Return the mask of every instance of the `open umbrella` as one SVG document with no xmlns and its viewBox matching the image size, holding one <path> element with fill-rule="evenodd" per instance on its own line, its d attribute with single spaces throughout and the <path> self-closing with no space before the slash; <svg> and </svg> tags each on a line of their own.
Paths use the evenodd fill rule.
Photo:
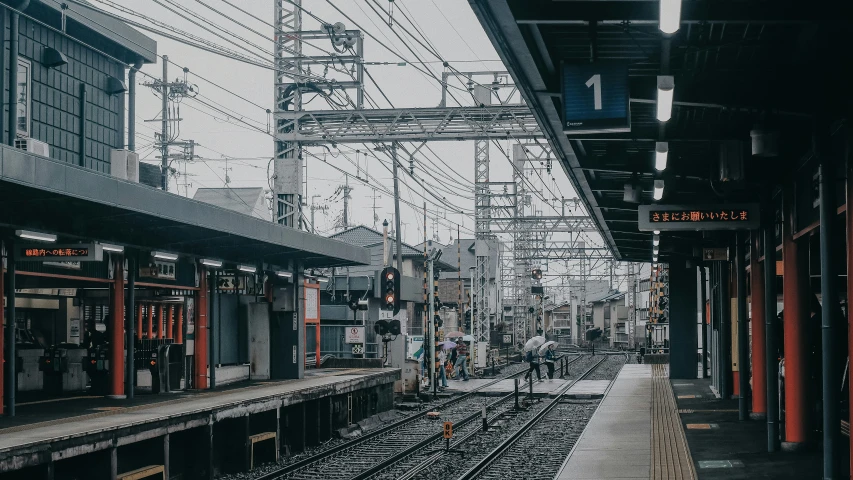
<svg viewBox="0 0 853 480">
<path fill-rule="evenodd" d="M 446 334 L 445 333 L 445 338 L 460 338 L 466 335 L 463 332 L 455 331 L 454 332 L 450 332 Z"/>
<path fill-rule="evenodd" d="M 447 350 L 455 348 L 457 345 L 456 343 L 448 340 L 446 340 L 438 344 L 443 349 Z"/>
<path fill-rule="evenodd" d="M 462 341 L 472 342 L 474 341 L 474 337 L 470 335 L 466 335 L 462 337 Z"/>
<path fill-rule="evenodd" d="M 547 341 L 547 342 L 540 346 L 539 349 L 539 354 L 542 355 L 546 352 L 550 345 L 554 345 L 555 349 L 558 344 L 558 343 L 554 341 Z"/>
<path fill-rule="evenodd" d="M 524 350 L 527 351 L 532 350 L 540 346 L 546 342 L 546 339 L 542 336 L 534 336 L 525 343 Z"/>
</svg>

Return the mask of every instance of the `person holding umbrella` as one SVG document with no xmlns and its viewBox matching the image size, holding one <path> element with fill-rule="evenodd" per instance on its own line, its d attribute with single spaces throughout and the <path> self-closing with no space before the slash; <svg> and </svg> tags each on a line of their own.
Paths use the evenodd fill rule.
<svg viewBox="0 0 853 480">
<path fill-rule="evenodd" d="M 543 381 L 541 375 L 538 352 L 534 353 L 533 349 L 528 350 L 525 356 L 525 360 L 529 363 L 529 369 L 525 376 L 525 380 L 529 379 L 530 383 L 533 381 L 532 374 L 535 369 L 539 383 Z"/>
<path fill-rule="evenodd" d="M 469 375 L 468 373 L 466 361 L 468 353 L 468 349 L 467 344 L 464 340 L 460 340 L 456 347 L 457 358 L 454 365 L 454 369 L 461 369 L 461 376 L 462 380 L 467 381 L 469 380 Z"/>
<path fill-rule="evenodd" d="M 445 367 L 447 360 L 447 351 L 443 347 L 438 354 L 439 365 L 441 384 L 441 388 L 447 388 L 448 384 L 447 379 Z"/>
<path fill-rule="evenodd" d="M 548 373 L 548 382 L 550 383 L 554 380 L 555 364 L 556 355 L 555 348 L 555 342 L 549 342 L 546 349 L 545 354 L 545 362 L 547 367 Z"/>
</svg>

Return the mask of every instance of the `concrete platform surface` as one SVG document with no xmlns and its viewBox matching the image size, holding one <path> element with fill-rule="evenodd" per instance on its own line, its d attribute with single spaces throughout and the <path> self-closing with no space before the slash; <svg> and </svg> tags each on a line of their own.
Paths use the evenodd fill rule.
<svg viewBox="0 0 853 480">
<path fill-rule="evenodd" d="M 651 450 L 649 446 L 651 435 L 652 365 L 629 365 L 624 366 L 604 398 L 555 479 L 599 480 L 612 479 L 648 479 L 651 466 Z"/>
<path fill-rule="evenodd" d="M 323 369 L 309 372 L 304 379 L 261 382 L 255 382 L 238 387 L 232 386 L 219 390 L 189 393 L 140 396 L 133 400 L 112 400 L 101 397 L 83 397 L 64 399 L 44 400 L 18 406 L 18 417 L 0 419 L 0 459 L 24 447 L 29 448 L 48 443 L 73 439 L 133 427 L 145 428 L 146 424 L 157 425 L 172 423 L 169 430 L 187 428 L 223 419 L 290 405 L 325 396 L 341 394 L 367 387 L 391 383 L 401 375 L 399 369 Z"/>
</svg>

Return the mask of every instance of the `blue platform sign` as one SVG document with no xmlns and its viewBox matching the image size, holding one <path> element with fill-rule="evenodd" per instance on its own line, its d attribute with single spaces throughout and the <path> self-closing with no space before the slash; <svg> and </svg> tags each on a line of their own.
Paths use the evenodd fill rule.
<svg viewBox="0 0 853 480">
<path fill-rule="evenodd" d="M 564 63 L 562 69 L 563 130 L 568 133 L 630 132 L 630 119 L 628 69 L 626 64 L 598 63 L 586 64 L 572 64 Z"/>
</svg>

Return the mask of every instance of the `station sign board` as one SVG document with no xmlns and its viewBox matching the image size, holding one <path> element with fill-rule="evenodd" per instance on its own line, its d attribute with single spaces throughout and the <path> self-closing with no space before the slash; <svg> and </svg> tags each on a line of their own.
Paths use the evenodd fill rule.
<svg viewBox="0 0 853 480">
<path fill-rule="evenodd" d="M 630 111 L 628 65 L 624 63 L 586 63 L 582 64 L 564 63 L 562 67 L 561 89 L 563 108 L 563 129 L 565 133 L 581 134 L 611 132 L 630 132 Z"/>
<path fill-rule="evenodd" d="M 704 248 L 703 250 L 702 259 L 706 261 L 729 261 L 728 248 Z"/>
<path fill-rule="evenodd" d="M 760 222 L 760 207 L 758 203 L 751 204 L 689 205 L 641 205 L 638 209 L 638 231 L 689 231 L 712 230 L 750 230 L 759 228 Z"/>
<path fill-rule="evenodd" d="M 365 326 L 346 326 L 345 329 L 345 344 L 360 344 L 364 343 L 365 339 Z"/>
<path fill-rule="evenodd" d="M 176 263 L 156 260 L 152 260 L 147 263 L 140 263 L 139 268 L 139 277 L 154 278 L 162 280 L 176 280 Z"/>
<path fill-rule="evenodd" d="M 26 261 L 49 262 L 68 262 L 99 261 L 103 261 L 103 251 L 101 245 L 95 243 L 73 244 L 25 244 L 19 245 L 17 252 L 18 256 L 18 260 Z"/>
</svg>

